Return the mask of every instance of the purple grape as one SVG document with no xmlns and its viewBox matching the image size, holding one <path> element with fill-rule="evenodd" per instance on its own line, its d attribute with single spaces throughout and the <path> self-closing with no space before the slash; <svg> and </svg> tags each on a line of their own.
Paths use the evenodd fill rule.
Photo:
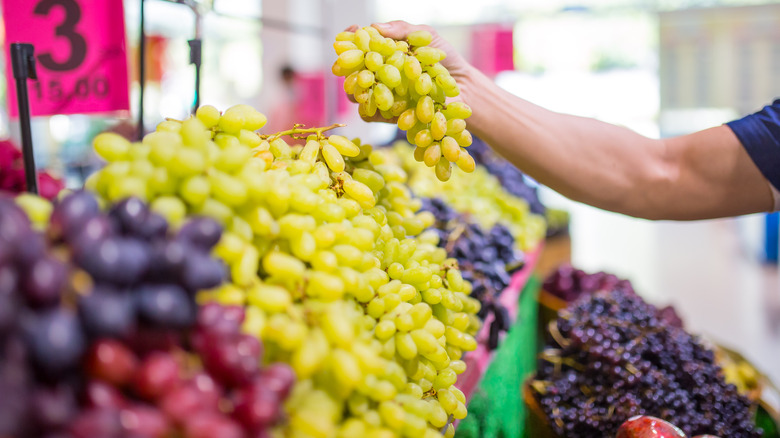
<svg viewBox="0 0 780 438">
<path fill-rule="evenodd" d="M 223 229 L 219 223 L 213 219 L 205 217 L 192 218 L 182 226 L 177 235 L 177 239 L 181 239 L 208 251 L 218 242 L 221 236 Z"/>
<path fill-rule="evenodd" d="M 120 338 L 130 335 L 134 330 L 136 323 L 136 313 L 135 302 L 130 293 L 122 293 L 109 286 L 98 284 L 93 288 L 92 292 L 79 300 L 79 314 L 86 330 L 92 337 L 115 337 Z"/>
<path fill-rule="evenodd" d="M 164 281 L 173 278 L 179 278 L 183 270 L 188 253 L 192 250 L 190 246 L 184 242 L 173 240 L 152 242 L 150 257 L 149 276 L 152 279 Z"/>
<path fill-rule="evenodd" d="M 123 233 L 131 235 L 137 235 L 147 219 L 149 212 L 148 206 L 138 198 L 131 197 L 123 200 L 113 205 L 109 211 L 109 217 L 116 221 L 119 225 Z"/>
<path fill-rule="evenodd" d="M 117 232 L 117 226 L 104 215 L 99 215 L 88 219 L 78 231 L 73 233 L 76 236 L 68 241 L 76 253 L 89 249 L 108 237 L 114 236 Z"/>
<path fill-rule="evenodd" d="M 84 248 L 77 256 L 77 262 L 84 269 L 96 280 L 121 285 L 130 285 L 141 280 L 149 267 L 151 250 L 147 244 L 135 239 L 116 237 L 109 237 L 98 242 L 96 246 L 89 248 Z"/>
<path fill-rule="evenodd" d="M 182 275 L 182 282 L 185 287 L 192 292 L 205 289 L 209 289 L 217 286 L 225 280 L 227 273 L 223 264 L 218 260 L 204 253 L 196 252 L 190 252 L 187 256 Z"/>
<path fill-rule="evenodd" d="M 168 224 L 165 218 L 159 214 L 150 211 L 144 220 L 139 224 L 135 228 L 137 236 L 147 241 L 151 241 L 164 238 L 168 230 Z"/>
<path fill-rule="evenodd" d="M 67 276 L 67 269 L 64 264 L 52 256 L 44 256 L 33 263 L 28 270 L 24 278 L 23 286 L 28 302 L 34 306 L 47 306 L 56 305 L 59 301 L 61 295 L 66 284 Z"/>
<path fill-rule="evenodd" d="M 127 238 L 119 240 L 120 255 L 122 262 L 122 273 L 114 278 L 118 284 L 133 284 L 142 280 L 149 268 L 151 256 L 151 248 L 149 244 L 139 239 Z"/>
<path fill-rule="evenodd" d="M 144 285 L 134 292 L 139 315 L 146 321 L 161 328 L 185 328 L 193 325 L 196 319 L 196 311 L 195 304 L 185 290 L 178 285 L 168 284 L 159 284 L 155 285 Z"/>
<path fill-rule="evenodd" d="M 30 316 L 25 322 L 25 330 L 27 337 L 27 343 L 34 363 L 45 372 L 56 375 L 77 365 L 86 347 L 86 342 L 83 330 L 77 317 L 72 311 L 62 308 L 57 308 Z"/>
<path fill-rule="evenodd" d="M 15 327 L 18 320 L 19 306 L 17 295 L 0 291 L 0 339 Z"/>
<path fill-rule="evenodd" d="M 52 388 L 42 387 L 36 388 L 31 397 L 30 410 L 33 417 L 33 421 L 37 428 L 42 431 L 52 431 L 67 426 L 77 413 L 78 408 L 75 396 L 71 388 L 66 385 L 62 384 Z"/>
<path fill-rule="evenodd" d="M 29 401 L 27 388 L 14 381 L 0 378 L 0 410 L 0 436 L 6 437 L 23 436 L 28 422 L 27 420 L 28 406 Z"/>
<path fill-rule="evenodd" d="M 80 267 L 84 269 L 97 281 L 103 281 L 112 283 L 115 278 L 115 273 L 123 268 L 120 250 L 119 238 L 109 237 L 98 241 L 95 246 L 85 247 L 80 251 L 76 253 L 76 261 Z"/>
<path fill-rule="evenodd" d="M 99 214 L 99 205 L 95 197 L 88 192 L 84 191 L 77 191 L 67 196 L 54 206 L 50 221 L 51 225 L 50 229 L 55 237 L 64 236 L 66 240 L 70 240 L 82 230 L 86 222 Z"/>
<path fill-rule="evenodd" d="M 10 244 L 12 248 L 16 249 L 19 245 L 24 243 L 24 239 L 32 232 L 31 225 L 29 220 L 21 208 L 16 205 L 12 200 L 5 198 L 0 199 L 0 241 Z"/>
</svg>

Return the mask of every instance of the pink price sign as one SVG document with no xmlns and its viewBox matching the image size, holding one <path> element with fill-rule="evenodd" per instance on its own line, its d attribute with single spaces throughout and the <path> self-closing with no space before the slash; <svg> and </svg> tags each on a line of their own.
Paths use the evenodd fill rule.
<svg viewBox="0 0 780 438">
<path fill-rule="evenodd" d="M 6 76 L 8 81 L 8 106 L 12 117 L 18 117 L 15 84 L 11 68 L 9 47 L 12 42 L 29 43 L 34 45 L 38 80 L 28 80 L 31 116 L 62 114 L 115 112 L 129 109 L 129 89 L 123 5 L 121 0 L 2 0 L 5 25 Z"/>
</svg>

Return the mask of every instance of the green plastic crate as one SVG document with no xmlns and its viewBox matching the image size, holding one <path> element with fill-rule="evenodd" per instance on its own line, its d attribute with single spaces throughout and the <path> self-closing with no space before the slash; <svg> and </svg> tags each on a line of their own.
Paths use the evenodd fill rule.
<svg viewBox="0 0 780 438">
<path fill-rule="evenodd" d="M 521 292 L 518 310 L 518 319 L 504 339 L 469 403 L 469 415 L 457 426 L 456 438 L 502 438 L 522 436 L 525 425 L 525 406 L 523 402 L 521 390 L 523 381 L 534 371 L 536 362 L 538 301 L 537 300 L 541 282 L 536 276 L 531 276 Z"/>
</svg>

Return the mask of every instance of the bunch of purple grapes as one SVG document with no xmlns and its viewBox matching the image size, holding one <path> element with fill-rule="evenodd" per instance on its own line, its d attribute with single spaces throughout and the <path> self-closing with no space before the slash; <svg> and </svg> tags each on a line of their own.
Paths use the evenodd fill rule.
<svg viewBox="0 0 780 438">
<path fill-rule="evenodd" d="M 487 232 L 479 225 L 469 221 L 467 217 L 457 212 L 439 198 L 422 198 L 422 210 L 430 211 L 437 220 L 432 229 L 439 237 L 439 246 L 447 250 L 448 256 L 456 259 L 461 270 L 462 277 L 472 283 L 472 296 L 479 299 L 482 304 L 479 316 L 483 319 L 489 314 L 494 314 L 494 321 L 491 325 L 488 345 L 492 349 L 497 347 L 500 333 L 509 329 L 511 322 L 506 308 L 499 303 L 497 298 L 509 285 L 513 273 L 524 266 L 524 255 L 515 246 L 515 240 L 508 228 L 498 223 Z"/>
<path fill-rule="evenodd" d="M 49 436 L 90 437 L 161 437 L 173 434 L 186 437 L 217 436 L 233 437 L 256 436 L 280 418 L 279 406 L 293 382 L 292 370 L 280 364 L 261 370 L 262 345 L 253 337 L 239 332 L 244 310 L 211 305 L 198 309 L 193 295 L 199 290 L 217 286 L 227 277 L 223 264 L 208 254 L 221 236 L 221 226 L 209 218 L 192 219 L 174 233 L 162 217 L 150 211 L 144 202 L 131 198 L 114 205 L 107 213 L 101 212 L 96 198 L 85 192 L 75 192 L 54 206 L 46 236 L 33 231 L 24 212 L 10 199 L 0 199 L 0 396 L 0 436 L 17 437 Z"/>
<path fill-rule="evenodd" d="M 630 281 L 625 279 L 620 279 L 616 275 L 604 272 L 598 272 L 590 274 L 582 270 L 573 268 L 571 265 L 562 265 L 546 278 L 543 284 L 543 289 L 567 302 L 573 302 L 583 295 L 588 295 L 598 291 L 604 290 L 609 291 L 614 290 L 618 290 L 633 294 L 635 293 Z"/>
<path fill-rule="evenodd" d="M 562 437 L 596 437 L 613 436 L 624 421 L 636 415 L 651 415 L 673 423 L 690 436 L 704 434 L 742 438 L 760 437 L 762 432 L 753 425 L 749 400 L 739 394 L 735 386 L 725 383 L 722 371 L 714 361 L 714 354 L 683 329 L 670 326 L 662 321 L 657 309 L 637 296 L 620 291 L 599 292 L 581 300 L 560 314 L 550 343 L 540 357 L 537 374 L 532 384 L 537 393 L 537 398 L 555 433 Z"/>
<path fill-rule="evenodd" d="M 525 200 L 529 203 L 530 211 L 536 214 L 544 215 L 546 210 L 539 198 L 537 188 L 531 185 L 527 176 L 516 167 L 500 156 L 495 153 L 485 142 L 474 135 L 472 145 L 467 149 L 477 164 L 484 166 L 489 172 L 498 178 L 505 190 L 515 196 Z"/>
</svg>

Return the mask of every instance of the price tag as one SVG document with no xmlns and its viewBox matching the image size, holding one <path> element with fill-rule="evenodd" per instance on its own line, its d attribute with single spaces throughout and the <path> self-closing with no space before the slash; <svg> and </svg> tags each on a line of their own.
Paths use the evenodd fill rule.
<svg viewBox="0 0 780 438">
<path fill-rule="evenodd" d="M 12 117 L 17 117 L 16 87 L 12 72 L 9 51 L 10 43 L 19 42 L 34 44 L 38 81 L 28 81 L 29 88 L 31 116 L 83 113 L 102 113 L 129 110 L 129 87 L 123 5 L 121 0 L 2 0 L 6 35 L 5 41 L 7 89 L 9 110 Z"/>
</svg>

